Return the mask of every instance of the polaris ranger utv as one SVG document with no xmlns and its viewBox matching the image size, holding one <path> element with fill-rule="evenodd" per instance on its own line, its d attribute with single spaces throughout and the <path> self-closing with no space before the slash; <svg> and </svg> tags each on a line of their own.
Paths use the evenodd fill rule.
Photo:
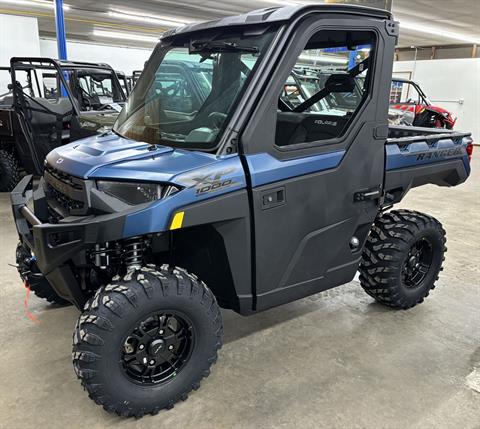
<svg viewBox="0 0 480 429">
<path fill-rule="evenodd" d="M 320 5 L 265 9 L 212 22 L 190 25 L 164 34 L 110 134 L 88 138 L 54 150 L 47 157 L 44 176 L 34 190 L 31 177 L 25 177 L 10 196 L 20 242 L 16 253 L 20 276 L 34 292 L 51 300 L 70 301 L 81 310 L 73 338 L 73 368 L 91 398 L 110 412 L 138 417 L 172 407 L 208 376 L 222 342 L 221 306 L 248 315 L 352 281 L 358 269 L 362 288 L 374 299 L 392 308 L 408 309 L 423 301 L 435 285 L 445 254 L 445 233 L 439 221 L 426 214 L 404 210 L 386 211 L 412 188 L 429 183 L 452 187 L 466 181 L 470 171 L 471 140 L 468 133 L 410 127 L 388 127 L 387 119 L 394 49 L 399 29 L 389 12 L 345 5 Z M 324 64 L 344 65 L 344 72 L 331 73 L 322 89 L 292 109 L 280 96 L 295 65 L 311 57 Z M 209 94 L 200 105 L 192 108 L 190 87 L 179 80 L 174 89 L 160 86 L 157 77 L 169 61 L 180 57 L 212 70 Z M 351 110 L 317 111 L 313 106 L 330 93 L 352 94 Z M 349 50 L 368 45 L 370 53 L 354 66 L 348 64 Z M 363 82 L 362 96 L 353 96 L 358 79 Z"/>
<path fill-rule="evenodd" d="M 9 70 L 11 82 L 8 93 L 1 96 L 0 105 L 0 191 L 11 191 L 18 182 L 23 171 L 29 174 L 42 175 L 45 156 L 53 149 L 64 144 L 111 129 L 126 99 L 117 76 L 111 67 L 106 64 L 96 64 L 80 62 L 60 61 L 47 58 L 35 58 L 12 58 Z M 6 72 L 5 66 L 0 71 Z"/>
</svg>

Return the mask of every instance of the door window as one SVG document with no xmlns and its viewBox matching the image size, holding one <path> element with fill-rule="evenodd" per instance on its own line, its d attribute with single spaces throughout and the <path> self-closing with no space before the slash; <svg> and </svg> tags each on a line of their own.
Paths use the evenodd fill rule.
<svg viewBox="0 0 480 429">
<path fill-rule="evenodd" d="M 375 44 L 375 37 L 372 32 L 358 31 L 323 30 L 315 34 L 309 41 L 297 60 L 282 89 L 277 116 L 276 139 L 277 146 L 289 146 L 304 143 L 330 140 L 342 136 L 345 132 L 368 95 L 370 83 L 370 72 Z"/>
</svg>

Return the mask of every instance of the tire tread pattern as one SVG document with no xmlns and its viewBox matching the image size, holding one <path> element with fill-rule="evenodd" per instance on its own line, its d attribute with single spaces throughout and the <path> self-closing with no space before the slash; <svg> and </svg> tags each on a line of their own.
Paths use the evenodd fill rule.
<svg viewBox="0 0 480 429">
<path fill-rule="evenodd" d="M 0 192 L 9 192 L 13 190 L 20 180 L 20 168 L 17 160 L 15 156 L 11 153 L 4 150 L 0 150 L 0 170 L 2 177 L 0 177 Z"/>
<path fill-rule="evenodd" d="M 202 281 L 182 268 L 176 267 L 172 269 L 166 265 L 159 267 L 149 265 L 126 275 L 123 279 L 115 277 L 112 284 L 98 289 L 96 293 L 85 305 L 84 311 L 78 320 L 74 331 L 72 356 L 75 373 L 91 399 L 107 411 L 123 417 L 134 417 L 139 418 L 147 414 L 155 415 L 162 409 L 172 409 L 176 402 L 187 399 L 190 392 L 199 388 L 202 379 L 210 375 L 210 366 L 216 362 L 218 350 L 222 347 L 223 328 L 220 309 L 213 294 Z M 132 408 L 127 401 L 121 401 L 111 398 L 109 394 L 104 391 L 95 363 L 103 358 L 93 350 L 103 344 L 102 334 L 114 329 L 116 319 L 121 318 L 127 311 L 136 307 L 140 294 L 144 294 L 147 299 L 153 299 L 158 292 L 164 297 L 171 294 L 184 295 L 192 300 L 199 300 L 204 307 L 213 325 L 215 336 L 213 348 L 204 368 L 200 369 L 197 379 L 189 386 L 185 386 L 182 392 L 163 406 Z"/>
<path fill-rule="evenodd" d="M 408 244 L 419 231 L 429 228 L 436 230 L 441 237 L 443 244 L 443 253 L 447 252 L 445 231 L 439 221 L 428 215 L 414 211 L 401 209 L 383 213 L 378 217 L 372 227 L 363 251 L 361 264 L 359 268 L 360 276 L 360 283 L 365 292 L 380 303 L 393 308 L 408 309 L 422 302 L 436 286 L 434 282 L 420 295 L 413 300 L 407 299 L 400 293 L 397 274 L 399 267 L 402 263 Z M 442 254 L 442 263 L 445 258 Z M 437 274 L 434 281 L 438 280 Z M 443 270 L 441 265 L 439 271 Z"/>
</svg>

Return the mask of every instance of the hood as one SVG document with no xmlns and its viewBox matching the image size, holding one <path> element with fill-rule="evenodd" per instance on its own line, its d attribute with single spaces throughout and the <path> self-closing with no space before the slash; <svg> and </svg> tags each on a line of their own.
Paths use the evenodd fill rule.
<svg viewBox="0 0 480 429">
<path fill-rule="evenodd" d="M 199 152 L 176 149 L 164 146 L 156 146 L 123 138 L 111 133 L 83 139 L 56 149 L 47 155 L 47 162 L 56 169 L 71 175 L 85 179 L 104 179 L 150 181 L 155 182 L 170 182 L 175 183 L 174 177 L 182 173 L 211 164 L 216 160 L 216 156 Z"/>
</svg>

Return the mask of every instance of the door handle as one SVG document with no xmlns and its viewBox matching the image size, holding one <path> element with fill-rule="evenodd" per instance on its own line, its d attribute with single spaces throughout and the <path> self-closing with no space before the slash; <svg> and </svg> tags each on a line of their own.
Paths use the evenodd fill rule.
<svg viewBox="0 0 480 429">
<path fill-rule="evenodd" d="M 277 188 L 272 190 L 268 190 L 261 194 L 262 202 L 262 210 L 263 210 L 279 206 L 285 204 L 286 200 L 285 193 L 285 187 L 280 187 L 282 188 Z"/>
<path fill-rule="evenodd" d="M 372 200 L 379 199 L 382 195 L 382 190 L 380 186 L 372 188 L 363 190 L 355 192 L 354 195 L 354 202 L 360 202 L 368 200 Z"/>
</svg>

